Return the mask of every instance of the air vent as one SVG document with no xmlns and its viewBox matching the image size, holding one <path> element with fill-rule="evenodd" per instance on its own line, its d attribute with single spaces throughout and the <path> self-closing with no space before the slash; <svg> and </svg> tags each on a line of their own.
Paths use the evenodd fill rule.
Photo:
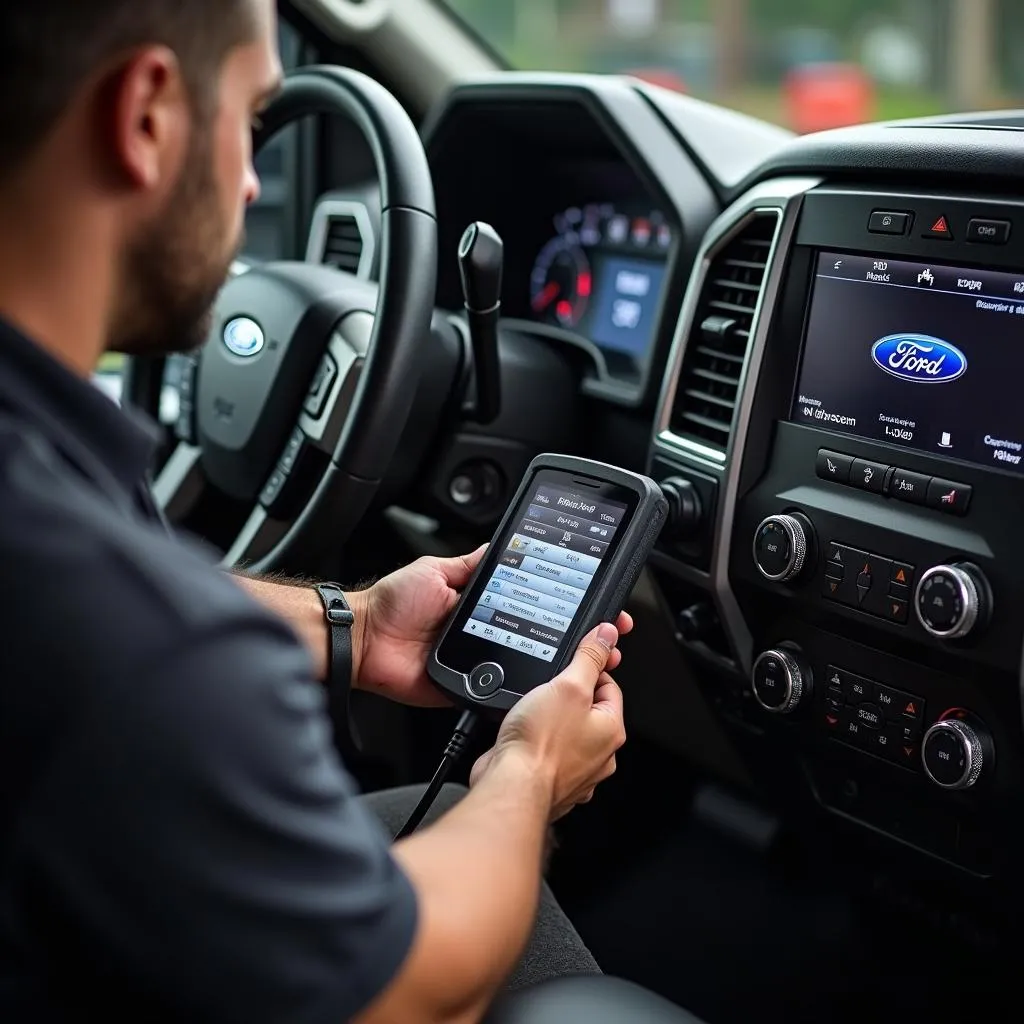
<svg viewBox="0 0 1024 1024">
<path fill-rule="evenodd" d="M 323 263 L 354 274 L 358 271 L 363 249 L 363 241 L 358 222 L 354 216 L 329 216 L 321 260 Z"/>
<path fill-rule="evenodd" d="M 367 209 L 360 203 L 345 201 L 328 200 L 320 203 L 314 213 L 307 252 L 307 262 L 321 263 L 361 277 L 368 276 L 373 254 L 373 239 Z"/>
<path fill-rule="evenodd" d="M 779 216 L 772 212 L 754 214 L 711 260 L 701 293 L 693 327 L 687 343 L 670 421 L 671 432 L 723 453 L 727 451 L 740 380 L 751 336 L 753 320 L 763 286 L 766 267 Z"/>
</svg>

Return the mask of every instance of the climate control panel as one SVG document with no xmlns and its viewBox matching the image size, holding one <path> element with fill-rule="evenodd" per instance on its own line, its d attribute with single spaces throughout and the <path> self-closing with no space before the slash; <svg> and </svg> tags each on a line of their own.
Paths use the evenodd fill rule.
<svg viewBox="0 0 1024 1024">
<path fill-rule="evenodd" d="M 849 747 L 924 776 L 943 790 L 964 790 L 973 787 L 994 762 L 994 743 L 988 730 L 978 716 L 962 708 L 947 708 L 929 726 L 928 703 L 925 698 L 908 690 L 899 689 L 830 663 L 812 690 L 812 668 L 803 652 L 794 643 L 786 642 L 761 653 L 754 661 L 750 686 L 756 702 L 765 711 L 779 716 L 812 709 L 812 713 L 795 715 L 816 732 Z"/>
</svg>

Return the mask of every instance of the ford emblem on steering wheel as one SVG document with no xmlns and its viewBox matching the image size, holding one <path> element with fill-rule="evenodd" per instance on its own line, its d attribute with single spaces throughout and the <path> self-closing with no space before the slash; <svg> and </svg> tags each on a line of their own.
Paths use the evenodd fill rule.
<svg viewBox="0 0 1024 1024">
<path fill-rule="evenodd" d="M 253 319 L 246 317 L 239 317 L 228 322 L 224 329 L 223 338 L 224 343 L 228 350 L 239 357 L 246 358 L 257 355 L 263 348 L 265 343 L 265 337 L 262 329 Z"/>
</svg>

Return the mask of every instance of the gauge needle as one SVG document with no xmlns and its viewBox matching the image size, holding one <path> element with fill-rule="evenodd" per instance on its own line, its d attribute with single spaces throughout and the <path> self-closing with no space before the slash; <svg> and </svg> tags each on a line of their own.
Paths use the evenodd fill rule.
<svg viewBox="0 0 1024 1024">
<path fill-rule="evenodd" d="M 532 305 L 535 312 L 542 312 L 557 298 L 561 291 L 561 287 L 559 283 L 551 280 L 544 288 L 541 292 L 537 294 L 533 300 Z"/>
</svg>

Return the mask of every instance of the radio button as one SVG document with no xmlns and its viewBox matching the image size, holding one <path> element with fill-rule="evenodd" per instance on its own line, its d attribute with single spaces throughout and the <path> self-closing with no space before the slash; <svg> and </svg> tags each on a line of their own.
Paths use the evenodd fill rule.
<svg viewBox="0 0 1024 1024">
<path fill-rule="evenodd" d="M 892 477 L 890 485 L 890 494 L 899 500 L 918 505 L 925 505 L 926 495 L 932 478 L 924 475 L 897 468 Z"/>
<path fill-rule="evenodd" d="M 915 570 L 915 566 L 897 561 L 893 561 L 892 566 L 890 579 L 891 583 L 899 585 L 912 586 Z"/>
<path fill-rule="evenodd" d="M 819 478 L 845 484 L 849 482 L 851 468 L 853 461 L 852 456 L 821 449 L 818 453 L 816 463 L 816 473 Z"/>
<path fill-rule="evenodd" d="M 909 616 L 909 603 L 907 599 L 890 596 L 885 600 L 886 614 L 886 618 L 895 623 L 900 625 L 904 625 L 908 622 Z"/>
<path fill-rule="evenodd" d="M 1011 229 L 1011 222 L 1006 220 L 998 220 L 979 218 L 972 218 L 968 223 L 966 239 L 969 243 L 1000 245 L 1006 244 L 1009 238 Z"/>
<path fill-rule="evenodd" d="M 871 729 L 876 730 L 882 729 L 884 725 L 884 719 L 881 709 L 876 705 L 868 703 L 864 703 L 857 706 L 856 711 L 856 719 Z"/>
<path fill-rule="evenodd" d="M 954 515 L 962 516 L 966 515 L 971 499 L 973 489 L 971 486 L 939 478 L 933 478 L 928 486 L 926 494 L 926 505 L 930 508 Z"/>
<path fill-rule="evenodd" d="M 856 459 L 853 463 L 851 470 L 850 483 L 856 487 L 874 493 L 884 493 L 889 466 L 867 460 Z"/>
</svg>

